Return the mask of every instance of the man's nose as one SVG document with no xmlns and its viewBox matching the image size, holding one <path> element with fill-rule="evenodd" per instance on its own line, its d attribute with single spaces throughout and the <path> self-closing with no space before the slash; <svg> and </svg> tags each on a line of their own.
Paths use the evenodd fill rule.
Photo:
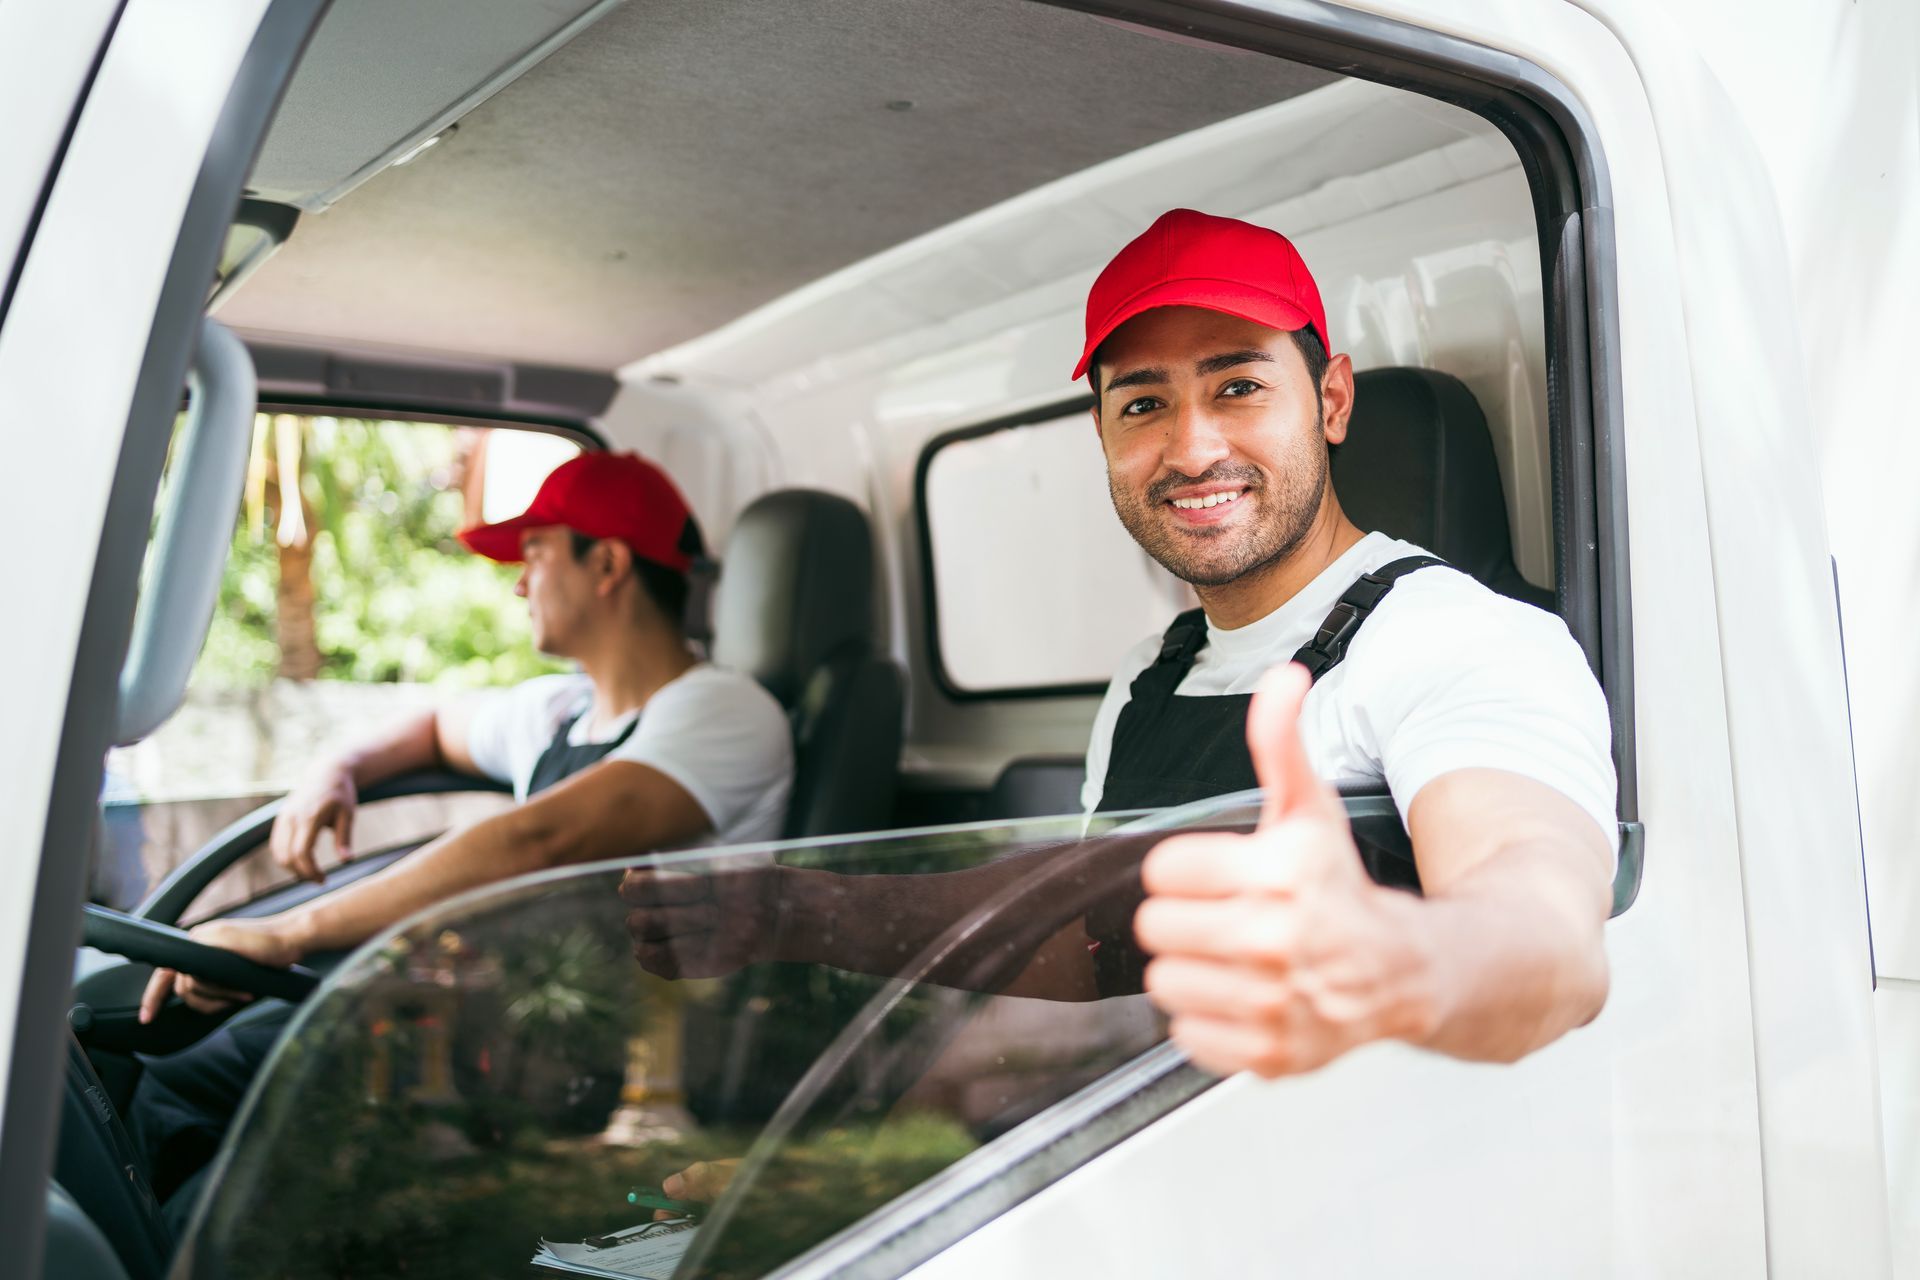
<svg viewBox="0 0 1920 1280">
<path fill-rule="evenodd" d="M 1178 405 L 1171 419 L 1161 461 L 1166 469 L 1188 476 L 1198 476 L 1230 456 L 1231 450 L 1220 423 L 1205 405 L 1188 402 Z"/>
</svg>

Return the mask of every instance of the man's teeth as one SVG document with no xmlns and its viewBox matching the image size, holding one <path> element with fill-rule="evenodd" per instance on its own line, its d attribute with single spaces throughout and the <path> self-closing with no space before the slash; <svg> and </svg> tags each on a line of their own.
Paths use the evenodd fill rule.
<svg viewBox="0 0 1920 1280">
<path fill-rule="evenodd" d="M 1203 509 L 1232 502 L 1242 495 L 1245 491 L 1231 491 L 1210 494 L 1202 497 L 1172 499 L 1172 506 L 1183 509 Z"/>
</svg>

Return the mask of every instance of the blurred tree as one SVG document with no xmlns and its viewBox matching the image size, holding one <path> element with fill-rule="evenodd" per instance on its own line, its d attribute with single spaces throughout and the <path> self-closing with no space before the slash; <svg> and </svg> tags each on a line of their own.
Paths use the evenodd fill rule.
<svg viewBox="0 0 1920 1280">
<path fill-rule="evenodd" d="M 276 627 L 280 654 L 277 675 L 294 680 L 311 680 L 321 672 L 323 660 L 315 639 L 315 599 L 312 572 L 313 541 L 312 532 L 313 514 L 302 483 L 305 425 L 302 419 L 290 414 L 273 415 L 271 425 L 274 438 L 273 467 L 268 481 L 278 513 L 274 536 L 278 551 L 278 580 L 276 596 Z"/>
<path fill-rule="evenodd" d="M 512 594 L 517 570 L 468 553 L 454 538 L 470 504 L 463 490 L 469 455 L 486 431 L 429 424 L 290 415 L 259 416 L 249 473 L 210 634 L 196 671 L 196 684 L 227 689 L 260 688 L 275 678 L 434 682 L 466 686 L 498 685 L 565 668 L 534 652 L 525 604 Z"/>
</svg>

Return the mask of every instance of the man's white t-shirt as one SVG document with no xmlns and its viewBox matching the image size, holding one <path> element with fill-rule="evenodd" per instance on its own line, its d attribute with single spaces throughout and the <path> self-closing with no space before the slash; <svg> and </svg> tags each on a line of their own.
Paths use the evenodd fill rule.
<svg viewBox="0 0 1920 1280">
<path fill-rule="evenodd" d="M 1451 567 L 1433 566 L 1403 576 L 1357 631 L 1344 660 L 1315 683 L 1302 707 L 1301 732 L 1307 754 L 1319 775 L 1333 782 L 1385 781 L 1403 817 L 1421 788 L 1444 773 L 1463 768 L 1497 768 L 1530 777 L 1557 789 L 1594 817 L 1618 847 L 1608 705 L 1581 652 L 1559 616 L 1504 597 Z M 1284 605 L 1252 624 L 1229 630 L 1208 624 L 1208 639 L 1175 696 L 1250 694 L 1264 673 L 1309 642 L 1340 597 L 1361 575 L 1404 557 L 1429 554 L 1418 547 L 1377 532 L 1368 534 Z M 1163 638 L 1155 634 L 1128 651 L 1095 717 L 1082 803 L 1090 814 L 1101 800 L 1114 730 L 1133 681 L 1159 654 Z"/>
<path fill-rule="evenodd" d="M 602 759 L 633 761 L 658 770 L 686 790 L 708 815 L 713 831 L 693 845 L 737 844 L 778 839 L 782 832 L 794 769 L 790 726 L 777 701 L 751 677 L 700 662 L 656 691 L 641 709 L 605 724 L 591 723 L 592 681 L 582 673 L 538 677 L 511 688 L 481 694 L 470 719 L 466 748 L 482 774 L 512 784 L 517 799 L 525 801 L 535 765 L 569 717 L 576 717 L 567 735 L 570 745 L 612 741 L 632 725 L 632 732 Z"/>
</svg>

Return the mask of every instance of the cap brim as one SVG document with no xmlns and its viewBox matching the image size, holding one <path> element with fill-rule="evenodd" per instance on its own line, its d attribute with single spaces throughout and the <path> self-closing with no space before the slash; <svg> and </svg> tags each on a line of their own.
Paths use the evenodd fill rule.
<svg viewBox="0 0 1920 1280">
<path fill-rule="evenodd" d="M 1271 293 L 1233 281 L 1213 279 L 1184 279 L 1162 282 L 1134 296 L 1109 313 L 1098 328 L 1090 332 L 1081 357 L 1072 376 L 1075 381 L 1085 376 L 1098 347 L 1122 325 L 1148 310 L 1173 306 L 1186 306 L 1215 311 L 1275 329 L 1289 332 L 1312 326 L 1311 317 L 1298 306 Z M 1326 335 L 1319 334 L 1324 345 Z"/>
<path fill-rule="evenodd" d="M 458 531 L 456 536 L 469 550 L 493 560 L 505 563 L 518 563 L 524 559 L 521 549 L 521 536 L 526 530 L 550 525 L 554 523 L 550 518 L 538 517 L 528 513 L 515 518 L 491 524 L 482 524 Z"/>
</svg>

